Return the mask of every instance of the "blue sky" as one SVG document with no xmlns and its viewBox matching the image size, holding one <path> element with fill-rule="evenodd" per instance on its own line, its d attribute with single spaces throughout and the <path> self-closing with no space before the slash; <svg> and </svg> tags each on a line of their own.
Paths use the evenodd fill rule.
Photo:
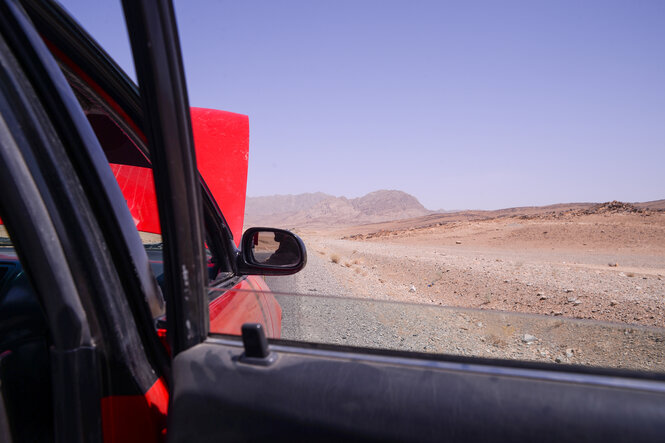
<svg viewBox="0 0 665 443">
<path fill-rule="evenodd" d="M 399 189 L 413 194 L 429 209 L 495 208 L 577 201 L 640 201 L 665 199 L 665 1 L 636 1 L 254 1 L 175 1 L 191 104 L 247 114 L 250 118 L 250 161 L 248 196 L 322 191 L 354 198 L 377 189 Z M 119 4 L 110 1 L 68 1 L 62 3 L 132 76 L 132 62 Z"/>
</svg>

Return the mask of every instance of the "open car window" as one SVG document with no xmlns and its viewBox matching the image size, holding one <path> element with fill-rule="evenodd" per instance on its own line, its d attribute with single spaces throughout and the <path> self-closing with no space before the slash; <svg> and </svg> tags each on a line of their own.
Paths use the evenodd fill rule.
<svg viewBox="0 0 665 443">
<path fill-rule="evenodd" d="M 274 205 L 266 204 L 262 209 L 258 198 L 248 203 L 246 225 L 290 223 L 303 237 L 311 250 L 309 268 L 293 278 L 266 277 L 265 293 L 276 293 L 282 307 L 283 339 L 462 356 L 585 366 L 662 372 L 664 363 L 660 351 L 663 312 L 656 299 L 664 291 L 659 275 L 662 264 L 657 257 L 644 275 L 631 269 L 619 270 L 606 263 L 615 264 L 608 250 L 591 253 L 578 267 L 565 258 L 564 225 L 575 217 L 576 208 L 543 210 L 547 221 L 530 209 L 507 220 L 506 214 L 463 213 L 460 217 L 489 219 L 471 228 L 484 234 L 496 229 L 497 235 L 481 237 L 491 246 L 474 257 L 474 250 L 465 250 L 472 239 L 457 237 L 474 234 L 454 227 L 461 222 L 452 214 L 430 220 L 417 205 L 410 207 L 411 213 L 426 218 L 409 223 L 357 225 L 344 221 L 339 231 L 321 216 L 341 206 L 356 211 L 361 202 L 351 209 L 338 200 L 330 200 L 329 207 L 321 204 L 317 212 L 288 212 L 289 202 L 275 197 Z M 555 249 L 551 257 L 556 263 L 541 268 L 534 251 L 529 250 L 521 257 L 513 251 L 494 250 L 492 244 L 514 238 L 521 242 L 521 234 Z M 186 64 L 196 58 L 188 58 L 188 50 L 207 38 L 208 28 L 181 29 Z M 267 137 L 261 132 L 256 143 L 265 158 L 254 157 L 255 161 L 265 163 L 271 154 L 259 143 Z M 186 24 L 195 12 L 176 3 L 176 10 Z M 581 277 L 590 283 L 589 290 L 576 286 L 574 272 L 582 269 Z M 244 69 L 242 63 L 231 63 L 227 69 L 232 78 Z M 219 42 L 231 49 L 237 35 L 231 33 Z M 630 291 L 646 295 L 644 303 L 633 303 Z M 346 316 L 356 305 L 365 307 L 361 316 Z M 612 279 L 619 277 L 615 286 L 602 277 L 610 270 Z M 328 197 L 312 195 L 310 207 Z M 612 211 L 608 208 L 582 209 L 578 211 Z M 197 100 L 202 100 L 200 85 L 194 93 Z M 388 313 L 400 310 L 411 314 L 398 316 Z M 235 17 L 240 21 L 247 19 L 246 11 Z M 240 54 L 230 50 L 236 62 L 241 60 Z M 633 225 L 638 231 L 647 217 Z M 331 323 L 329 312 L 340 317 Z M 236 97 L 235 103 L 244 106 L 244 102 Z M 616 356 L 610 349 L 622 349 Z M 600 256 L 609 253 L 607 261 Z M 596 233 L 604 234 L 603 226 Z M 449 316 L 456 320 L 442 321 Z"/>
</svg>

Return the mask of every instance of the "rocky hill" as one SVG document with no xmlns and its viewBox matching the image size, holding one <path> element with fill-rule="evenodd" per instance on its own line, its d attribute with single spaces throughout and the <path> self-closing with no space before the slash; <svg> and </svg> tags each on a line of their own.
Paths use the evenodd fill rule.
<svg viewBox="0 0 665 443">
<path fill-rule="evenodd" d="M 372 223 L 423 216 L 431 213 L 415 197 L 402 191 L 390 190 L 379 190 L 358 198 L 350 199 L 343 197 L 337 197 L 322 193 L 311 193 L 295 195 L 278 195 L 267 197 L 247 197 L 245 225 L 249 226 L 266 225 L 289 227 L 320 225 L 335 225 Z"/>
<path fill-rule="evenodd" d="M 288 214 L 308 210 L 323 200 L 334 198 L 334 196 L 327 194 L 319 192 L 315 193 L 307 193 L 295 195 L 278 195 L 255 197 L 247 197 L 245 211 L 247 215 L 256 216 L 265 215 Z"/>
</svg>

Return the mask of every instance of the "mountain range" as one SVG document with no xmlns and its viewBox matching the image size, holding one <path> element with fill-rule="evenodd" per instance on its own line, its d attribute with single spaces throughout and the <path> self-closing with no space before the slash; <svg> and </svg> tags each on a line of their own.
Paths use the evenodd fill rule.
<svg viewBox="0 0 665 443">
<path fill-rule="evenodd" d="M 413 196 L 405 192 L 394 190 L 379 190 L 358 198 L 339 197 L 319 192 L 294 195 L 280 195 L 257 197 L 248 197 L 246 201 L 245 220 L 245 225 L 250 226 L 266 225 L 287 227 L 321 225 L 374 223 L 383 221 L 404 219 L 426 215 L 431 213 Z"/>
</svg>

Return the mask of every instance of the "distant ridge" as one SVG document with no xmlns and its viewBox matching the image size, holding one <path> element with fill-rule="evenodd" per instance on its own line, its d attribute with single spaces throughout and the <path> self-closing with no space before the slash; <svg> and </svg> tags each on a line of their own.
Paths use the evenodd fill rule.
<svg viewBox="0 0 665 443">
<path fill-rule="evenodd" d="M 435 225 L 464 220 L 478 220 L 505 217 L 555 217 L 567 214 L 652 212 L 665 211 L 665 199 L 643 202 L 626 203 L 615 201 L 600 203 L 585 202 L 552 204 L 543 206 L 514 207 L 495 210 L 428 211 L 414 196 L 401 191 L 388 190 L 380 190 L 355 199 L 333 196 L 323 193 L 311 193 L 295 195 L 278 195 L 266 197 L 247 197 L 245 226 L 267 225 L 287 228 L 300 227 L 325 227 L 351 225 L 363 225 L 358 232 L 362 232 L 383 229 L 382 223 L 394 221 L 393 227 L 415 228 Z"/>
<path fill-rule="evenodd" d="M 247 197 L 245 212 L 248 215 L 267 215 L 284 214 L 307 210 L 323 200 L 336 197 L 320 192 L 314 193 L 306 193 L 295 195 L 278 195 L 254 197 Z"/>
<path fill-rule="evenodd" d="M 394 190 L 378 190 L 370 193 L 362 197 L 351 199 L 344 197 L 337 197 L 323 193 L 310 193 L 294 195 L 279 195 L 259 197 L 248 197 L 246 203 L 245 225 L 250 226 L 262 225 L 287 226 L 340 225 L 370 223 L 424 216 L 431 213 L 413 196 L 402 191 Z"/>
</svg>

